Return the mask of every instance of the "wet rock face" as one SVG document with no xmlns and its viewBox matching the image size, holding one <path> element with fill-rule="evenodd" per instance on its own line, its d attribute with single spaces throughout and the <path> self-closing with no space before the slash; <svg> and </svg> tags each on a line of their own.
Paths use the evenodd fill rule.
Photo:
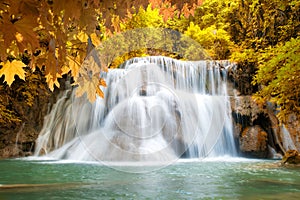
<svg viewBox="0 0 300 200">
<path fill-rule="evenodd" d="M 295 115 L 291 114 L 288 121 L 284 124 L 291 138 L 291 141 L 287 141 L 284 137 L 282 125 L 279 120 L 276 116 L 276 106 L 270 103 L 261 106 L 257 105 L 253 99 L 250 95 L 241 95 L 240 93 L 237 95 L 230 98 L 231 103 L 233 123 L 235 141 L 240 148 L 240 155 L 245 156 L 259 158 L 279 158 L 285 154 L 283 153 L 289 150 L 288 146 L 292 146 L 300 152 L 300 125 L 299 120 Z M 258 137 L 256 140 L 253 134 L 249 134 L 249 130 L 252 126 L 255 130 L 257 126 L 261 129 L 267 134 L 266 139 L 267 147 L 269 147 L 269 152 L 272 148 L 274 152 L 270 151 L 268 155 L 265 148 L 261 149 L 250 148 L 249 144 L 251 143 L 249 138 L 245 139 L 245 135 L 249 135 L 253 138 L 254 142 L 258 140 Z M 253 153 L 256 151 L 263 151 L 260 153 Z M 294 144 L 287 144 L 287 142 L 290 142 Z"/>
<path fill-rule="evenodd" d="M 243 155 L 247 157 L 264 158 L 266 158 L 268 154 L 267 142 L 268 140 L 268 135 L 260 126 L 256 125 L 257 126 L 248 127 L 244 129 L 240 138 L 239 139 L 240 146 L 240 150 Z"/>
<path fill-rule="evenodd" d="M 269 136 L 265 130 L 263 124 L 266 120 L 260 119 L 260 116 L 264 115 L 264 111 L 254 102 L 251 96 L 247 95 L 248 96 L 237 96 L 231 99 L 231 104 L 233 121 L 234 135 L 235 140 L 238 145 L 240 154 L 241 156 L 265 158 L 268 156 L 267 151 L 267 139 Z M 264 140 L 258 143 L 258 137 L 260 137 Z"/>
<path fill-rule="evenodd" d="M 18 125 L 12 129 L 4 129 L 0 128 L 0 158 L 22 157 L 31 155 L 34 149 L 35 141 L 38 136 L 40 130 L 43 123 L 43 118 L 47 113 L 48 100 L 46 101 L 41 101 L 32 107 L 32 110 L 28 116 L 22 123 L 23 124 Z"/>
<path fill-rule="evenodd" d="M 24 122 L 19 129 L 3 131 L 0 135 L 0 158 L 22 157 L 32 155 L 32 153 L 34 149 L 35 141 L 39 133 L 39 127 L 35 127 L 35 129 L 33 124 L 27 124 L 26 126 Z"/>
<path fill-rule="evenodd" d="M 287 123 L 285 124 L 287 129 L 288 130 L 295 145 L 298 151 L 300 151 L 300 120 L 295 114 L 291 114 L 288 119 Z"/>
<path fill-rule="evenodd" d="M 17 157 L 21 156 L 21 153 L 19 149 L 14 145 L 11 145 L 7 146 L 0 150 L 1 156 L 3 158 Z"/>
</svg>

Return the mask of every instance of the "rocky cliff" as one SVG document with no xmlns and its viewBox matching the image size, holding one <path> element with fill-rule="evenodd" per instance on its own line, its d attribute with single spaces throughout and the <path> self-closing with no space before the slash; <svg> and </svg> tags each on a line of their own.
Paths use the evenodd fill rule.
<svg viewBox="0 0 300 200">
<path fill-rule="evenodd" d="M 230 69 L 229 70 L 229 77 L 237 91 L 231 98 L 232 115 L 234 123 L 235 135 L 235 139 L 238 146 L 240 155 L 253 158 L 280 158 L 287 150 L 294 149 L 300 150 L 300 143 L 299 145 L 300 137 L 300 126 L 299 119 L 296 119 L 295 115 L 290 116 L 287 124 L 281 124 L 276 115 L 278 107 L 275 107 L 272 103 L 268 103 L 262 106 L 257 104 L 253 99 L 251 95 L 258 89 L 252 86 L 251 82 L 254 75 L 253 66 L 248 65 L 242 67 L 237 65 Z"/>
<path fill-rule="evenodd" d="M 12 96 L 13 100 L 11 103 L 15 111 L 20 117 L 21 122 L 19 123 L 6 124 L 0 127 L 0 158 L 21 157 L 32 155 L 35 147 L 35 142 L 43 126 L 44 122 L 44 118 L 51 109 L 54 104 L 59 97 L 60 91 L 64 90 L 68 87 L 70 87 L 68 79 L 68 76 L 60 80 L 61 88 L 57 89 L 53 92 L 50 92 L 50 90 L 40 90 L 38 95 L 35 96 L 32 106 L 27 106 L 23 103 L 25 99 L 19 98 Z M 44 82 L 39 84 L 45 84 Z"/>
</svg>

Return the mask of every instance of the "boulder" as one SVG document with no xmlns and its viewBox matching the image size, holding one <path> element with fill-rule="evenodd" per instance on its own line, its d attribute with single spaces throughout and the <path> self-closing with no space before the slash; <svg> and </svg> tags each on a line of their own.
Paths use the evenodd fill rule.
<svg viewBox="0 0 300 200">
<path fill-rule="evenodd" d="M 268 154 L 268 150 L 267 143 L 268 134 L 258 125 L 255 126 L 247 127 L 243 130 L 242 134 L 239 139 L 240 149 L 241 152 L 243 156 L 249 157 L 260 158 L 267 158 Z"/>
<path fill-rule="evenodd" d="M 6 148 L 0 149 L 0 153 L 2 159 L 3 158 L 18 157 L 23 156 L 21 151 L 18 147 L 18 145 L 10 144 L 12 145 L 6 146 L 4 147 Z"/>
<path fill-rule="evenodd" d="M 300 164 L 300 156 L 297 150 L 290 150 L 286 151 L 286 152 L 283 158 L 282 159 L 281 163 L 284 164 L 288 163 L 289 164 Z"/>
</svg>

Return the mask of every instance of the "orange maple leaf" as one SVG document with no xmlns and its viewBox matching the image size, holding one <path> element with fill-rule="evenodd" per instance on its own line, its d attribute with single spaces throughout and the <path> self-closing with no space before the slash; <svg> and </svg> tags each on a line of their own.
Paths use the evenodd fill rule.
<svg viewBox="0 0 300 200">
<path fill-rule="evenodd" d="M 95 47 L 96 47 L 100 46 L 101 42 L 99 38 L 96 33 L 92 33 L 90 36 L 92 43 Z"/>
<path fill-rule="evenodd" d="M 91 102 L 94 102 L 96 99 L 96 93 L 98 93 L 99 95 L 99 89 L 101 92 L 100 91 L 100 96 L 102 91 L 100 89 L 98 85 L 99 81 L 99 80 L 98 76 L 93 76 L 92 78 L 82 77 L 79 78 L 77 82 L 78 86 L 76 89 L 76 93 L 75 93 L 77 97 L 79 97 L 85 94 L 87 95 L 87 99 Z"/>
<path fill-rule="evenodd" d="M 77 97 L 83 96 L 85 93 L 87 98 L 92 104 L 96 99 L 97 97 L 96 95 L 101 96 L 99 97 L 104 98 L 104 94 L 100 87 L 101 86 L 106 87 L 106 83 L 105 80 L 99 77 L 99 73 L 96 73 L 92 75 L 89 74 L 89 72 L 83 70 L 79 75 L 79 76 L 76 80 L 76 82 L 72 85 L 78 85 L 78 86 L 75 93 Z"/>
<path fill-rule="evenodd" d="M 81 66 L 80 62 L 80 58 L 78 55 L 77 57 L 67 56 L 67 60 L 70 62 L 68 64 L 69 68 L 71 71 L 72 76 L 75 78 L 78 76 L 79 70 Z"/>
<path fill-rule="evenodd" d="M 3 67 L 0 70 L 0 76 L 1 78 L 4 74 L 4 80 L 10 87 L 11 85 L 15 79 L 14 76 L 17 75 L 20 79 L 25 80 L 25 73 L 26 73 L 24 69 L 23 68 L 27 66 L 23 63 L 23 62 L 15 60 L 11 61 L 13 62 L 8 61 L 4 64 L 5 63 L 2 63 Z"/>
<path fill-rule="evenodd" d="M 54 78 L 49 72 L 45 77 L 46 79 L 46 81 L 50 90 L 53 92 L 54 90 L 54 85 L 56 85 L 59 89 L 60 85 L 57 78 L 61 78 L 62 76 L 60 74 L 56 74 Z"/>
<path fill-rule="evenodd" d="M 22 38 L 21 42 L 17 40 L 19 49 L 22 51 L 27 48 L 28 48 L 28 44 L 30 44 L 32 49 L 33 50 L 39 47 L 39 42 L 37 38 L 37 33 L 32 30 L 38 26 L 37 19 L 32 16 L 26 16 L 24 17 L 13 24 L 13 26 L 15 29 L 15 36 L 17 32 Z"/>
</svg>

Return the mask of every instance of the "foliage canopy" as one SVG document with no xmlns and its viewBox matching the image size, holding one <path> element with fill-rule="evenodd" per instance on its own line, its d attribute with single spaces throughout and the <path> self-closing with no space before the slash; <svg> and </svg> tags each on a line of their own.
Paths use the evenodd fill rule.
<svg viewBox="0 0 300 200">
<path fill-rule="evenodd" d="M 300 87 L 299 89 L 300 81 L 300 37 L 294 38 L 287 42 L 283 45 L 278 45 L 274 47 L 269 48 L 264 51 L 259 58 L 259 69 L 254 79 L 253 83 L 262 85 L 262 89 L 257 92 L 255 96 L 258 102 L 265 103 L 266 101 L 270 101 L 278 105 L 279 113 L 279 117 L 281 121 L 285 121 L 287 116 L 291 114 L 295 114 L 300 116 Z"/>
</svg>

